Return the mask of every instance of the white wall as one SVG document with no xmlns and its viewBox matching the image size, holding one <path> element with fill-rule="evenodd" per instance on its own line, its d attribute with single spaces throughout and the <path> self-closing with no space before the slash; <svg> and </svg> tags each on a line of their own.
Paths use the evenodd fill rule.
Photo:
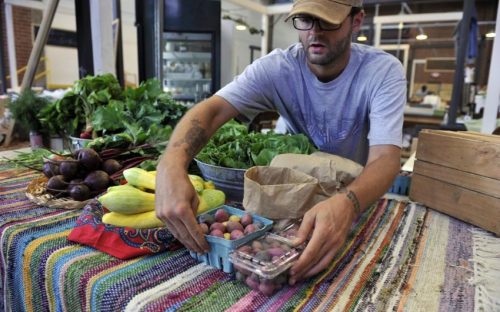
<svg viewBox="0 0 500 312">
<path fill-rule="evenodd" d="M 123 56 L 123 63 L 126 81 L 129 83 L 138 83 L 138 78 L 137 34 L 135 24 L 135 0 L 121 0 L 122 30 Z M 47 68 L 49 72 L 47 79 L 48 84 L 63 85 L 71 85 L 74 81 L 78 79 L 78 57 L 76 48 L 66 48 L 47 45 L 44 52 L 47 58 Z M 76 31 L 76 20 L 75 15 L 74 0 L 60 0 L 52 25 L 53 28 L 72 31 Z"/>
<path fill-rule="evenodd" d="M 77 50 L 78 49 L 47 45 L 45 48 L 46 63 L 47 71 L 47 88 L 65 88 L 70 85 L 75 81 L 79 79 Z"/>
<path fill-rule="evenodd" d="M 242 31 L 235 30 L 235 22 L 223 19 L 221 23 L 221 47 L 222 51 L 221 58 L 221 87 L 231 81 L 233 77 L 241 73 L 250 63 L 250 45 L 257 46 L 261 46 L 261 37 L 259 34 L 251 35 L 248 30 Z M 222 1 L 221 6 L 222 12 L 221 17 L 227 14 L 234 18 L 241 18 L 249 25 L 261 30 L 261 15 L 255 12 L 244 9 L 236 5 Z M 227 57 L 231 57 L 230 61 Z M 226 51 L 231 49 L 231 52 Z"/>
</svg>

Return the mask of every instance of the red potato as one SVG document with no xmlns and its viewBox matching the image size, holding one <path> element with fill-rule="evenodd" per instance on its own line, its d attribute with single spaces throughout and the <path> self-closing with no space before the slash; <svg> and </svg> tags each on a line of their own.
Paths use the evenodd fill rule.
<svg viewBox="0 0 500 312">
<path fill-rule="evenodd" d="M 278 247 L 274 247 L 267 250 L 267 252 L 273 257 L 280 257 L 285 254 L 285 252 L 282 248 Z"/>
<path fill-rule="evenodd" d="M 212 236 L 221 237 L 219 238 L 224 238 L 224 233 L 218 229 L 215 229 L 211 231 L 210 234 Z"/>
<path fill-rule="evenodd" d="M 240 230 L 242 233 L 244 230 L 244 229 L 242 225 L 238 222 L 232 221 L 228 221 L 226 225 L 226 231 L 231 233 L 232 232 L 235 230 Z"/>
<path fill-rule="evenodd" d="M 241 238 L 245 235 L 244 234 L 241 230 L 236 229 L 232 231 L 231 230 L 230 239 L 232 240 L 236 240 Z"/>
<path fill-rule="evenodd" d="M 244 230 L 244 234 L 247 235 L 252 233 L 256 231 L 256 229 L 254 225 L 255 224 L 248 224 L 245 228 Z"/>
<path fill-rule="evenodd" d="M 245 213 L 241 218 L 240 223 L 245 227 L 252 223 L 253 223 L 253 218 L 251 214 L 247 213 Z"/>
<path fill-rule="evenodd" d="M 229 215 L 224 209 L 220 208 L 215 213 L 215 221 L 220 223 L 225 222 L 229 220 Z"/>
<path fill-rule="evenodd" d="M 262 245 L 261 241 L 257 240 L 254 240 L 252 243 L 252 248 L 254 252 L 257 252 L 263 249 L 263 245 Z"/>
<path fill-rule="evenodd" d="M 248 245 L 244 245 L 239 248 L 238 247 L 238 251 L 243 253 L 251 255 L 252 253 L 252 247 Z"/>
<path fill-rule="evenodd" d="M 217 222 L 213 223 L 210 227 L 210 231 L 212 231 L 216 229 L 220 230 L 223 233 L 227 232 L 226 231 L 226 226 L 224 224 Z"/>
</svg>

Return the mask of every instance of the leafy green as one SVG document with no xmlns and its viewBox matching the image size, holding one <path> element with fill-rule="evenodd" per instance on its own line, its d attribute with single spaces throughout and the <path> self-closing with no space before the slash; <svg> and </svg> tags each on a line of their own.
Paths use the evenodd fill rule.
<svg viewBox="0 0 500 312">
<path fill-rule="evenodd" d="M 88 76 L 76 81 L 72 89 L 65 93 L 63 97 L 45 108 L 39 113 L 38 117 L 44 127 L 48 128 L 50 133 L 57 134 L 64 136 L 69 135 L 78 137 L 80 132 L 91 126 L 92 117 L 97 108 L 101 106 L 106 105 L 112 100 L 121 100 L 123 96 L 121 87 L 116 78 L 110 74 L 95 76 Z"/>
<path fill-rule="evenodd" d="M 50 101 L 45 98 L 36 95 L 31 89 L 27 89 L 18 96 L 8 103 L 8 107 L 17 123 L 18 123 L 26 130 L 31 130 L 39 132 L 43 131 L 43 126 L 37 116 L 39 112 L 49 105 L 50 105 Z"/>
<path fill-rule="evenodd" d="M 102 106 L 97 109 L 92 119 L 92 124 L 95 130 L 100 131 L 104 133 L 127 129 L 129 133 L 133 135 L 138 132 L 140 128 L 144 129 L 148 129 L 154 125 L 165 125 L 175 126 L 187 110 L 186 107 L 175 102 L 169 94 L 162 91 L 160 82 L 154 78 L 143 82 L 138 88 L 129 88 L 124 91 L 124 97 L 123 101 L 112 101 L 106 106 Z"/>
<path fill-rule="evenodd" d="M 220 128 L 203 149 L 196 157 L 199 160 L 206 163 L 225 167 L 245 169 L 257 165 L 265 166 L 270 164 L 271 161 L 276 155 L 286 153 L 309 154 L 316 150 L 304 134 L 289 135 L 277 134 L 273 132 L 264 133 L 248 132 L 246 127 L 233 121 L 231 121 Z"/>
</svg>

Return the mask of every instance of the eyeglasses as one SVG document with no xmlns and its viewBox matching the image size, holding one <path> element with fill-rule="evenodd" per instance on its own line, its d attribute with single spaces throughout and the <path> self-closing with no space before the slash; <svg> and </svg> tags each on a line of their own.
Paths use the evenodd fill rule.
<svg viewBox="0 0 500 312">
<path fill-rule="evenodd" d="M 311 17 L 309 16 L 296 16 L 292 18 L 294 28 L 302 31 L 311 30 L 316 22 L 320 30 L 327 31 L 332 31 L 337 30 L 341 28 L 342 24 L 335 24 L 329 23 L 320 19 Z"/>
</svg>

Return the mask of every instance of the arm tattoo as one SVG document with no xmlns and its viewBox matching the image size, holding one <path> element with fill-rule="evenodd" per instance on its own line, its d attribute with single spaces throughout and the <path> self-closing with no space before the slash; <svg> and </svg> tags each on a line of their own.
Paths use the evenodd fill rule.
<svg viewBox="0 0 500 312">
<path fill-rule="evenodd" d="M 192 158 L 196 155 L 201 148 L 205 145 L 208 140 L 206 133 L 206 129 L 202 128 L 200 124 L 200 119 L 191 119 L 191 128 L 187 132 L 185 137 L 179 141 L 176 142 L 172 145 L 175 147 L 181 147 L 181 145 L 185 143 L 187 145 L 185 149 L 186 153 Z"/>
</svg>

